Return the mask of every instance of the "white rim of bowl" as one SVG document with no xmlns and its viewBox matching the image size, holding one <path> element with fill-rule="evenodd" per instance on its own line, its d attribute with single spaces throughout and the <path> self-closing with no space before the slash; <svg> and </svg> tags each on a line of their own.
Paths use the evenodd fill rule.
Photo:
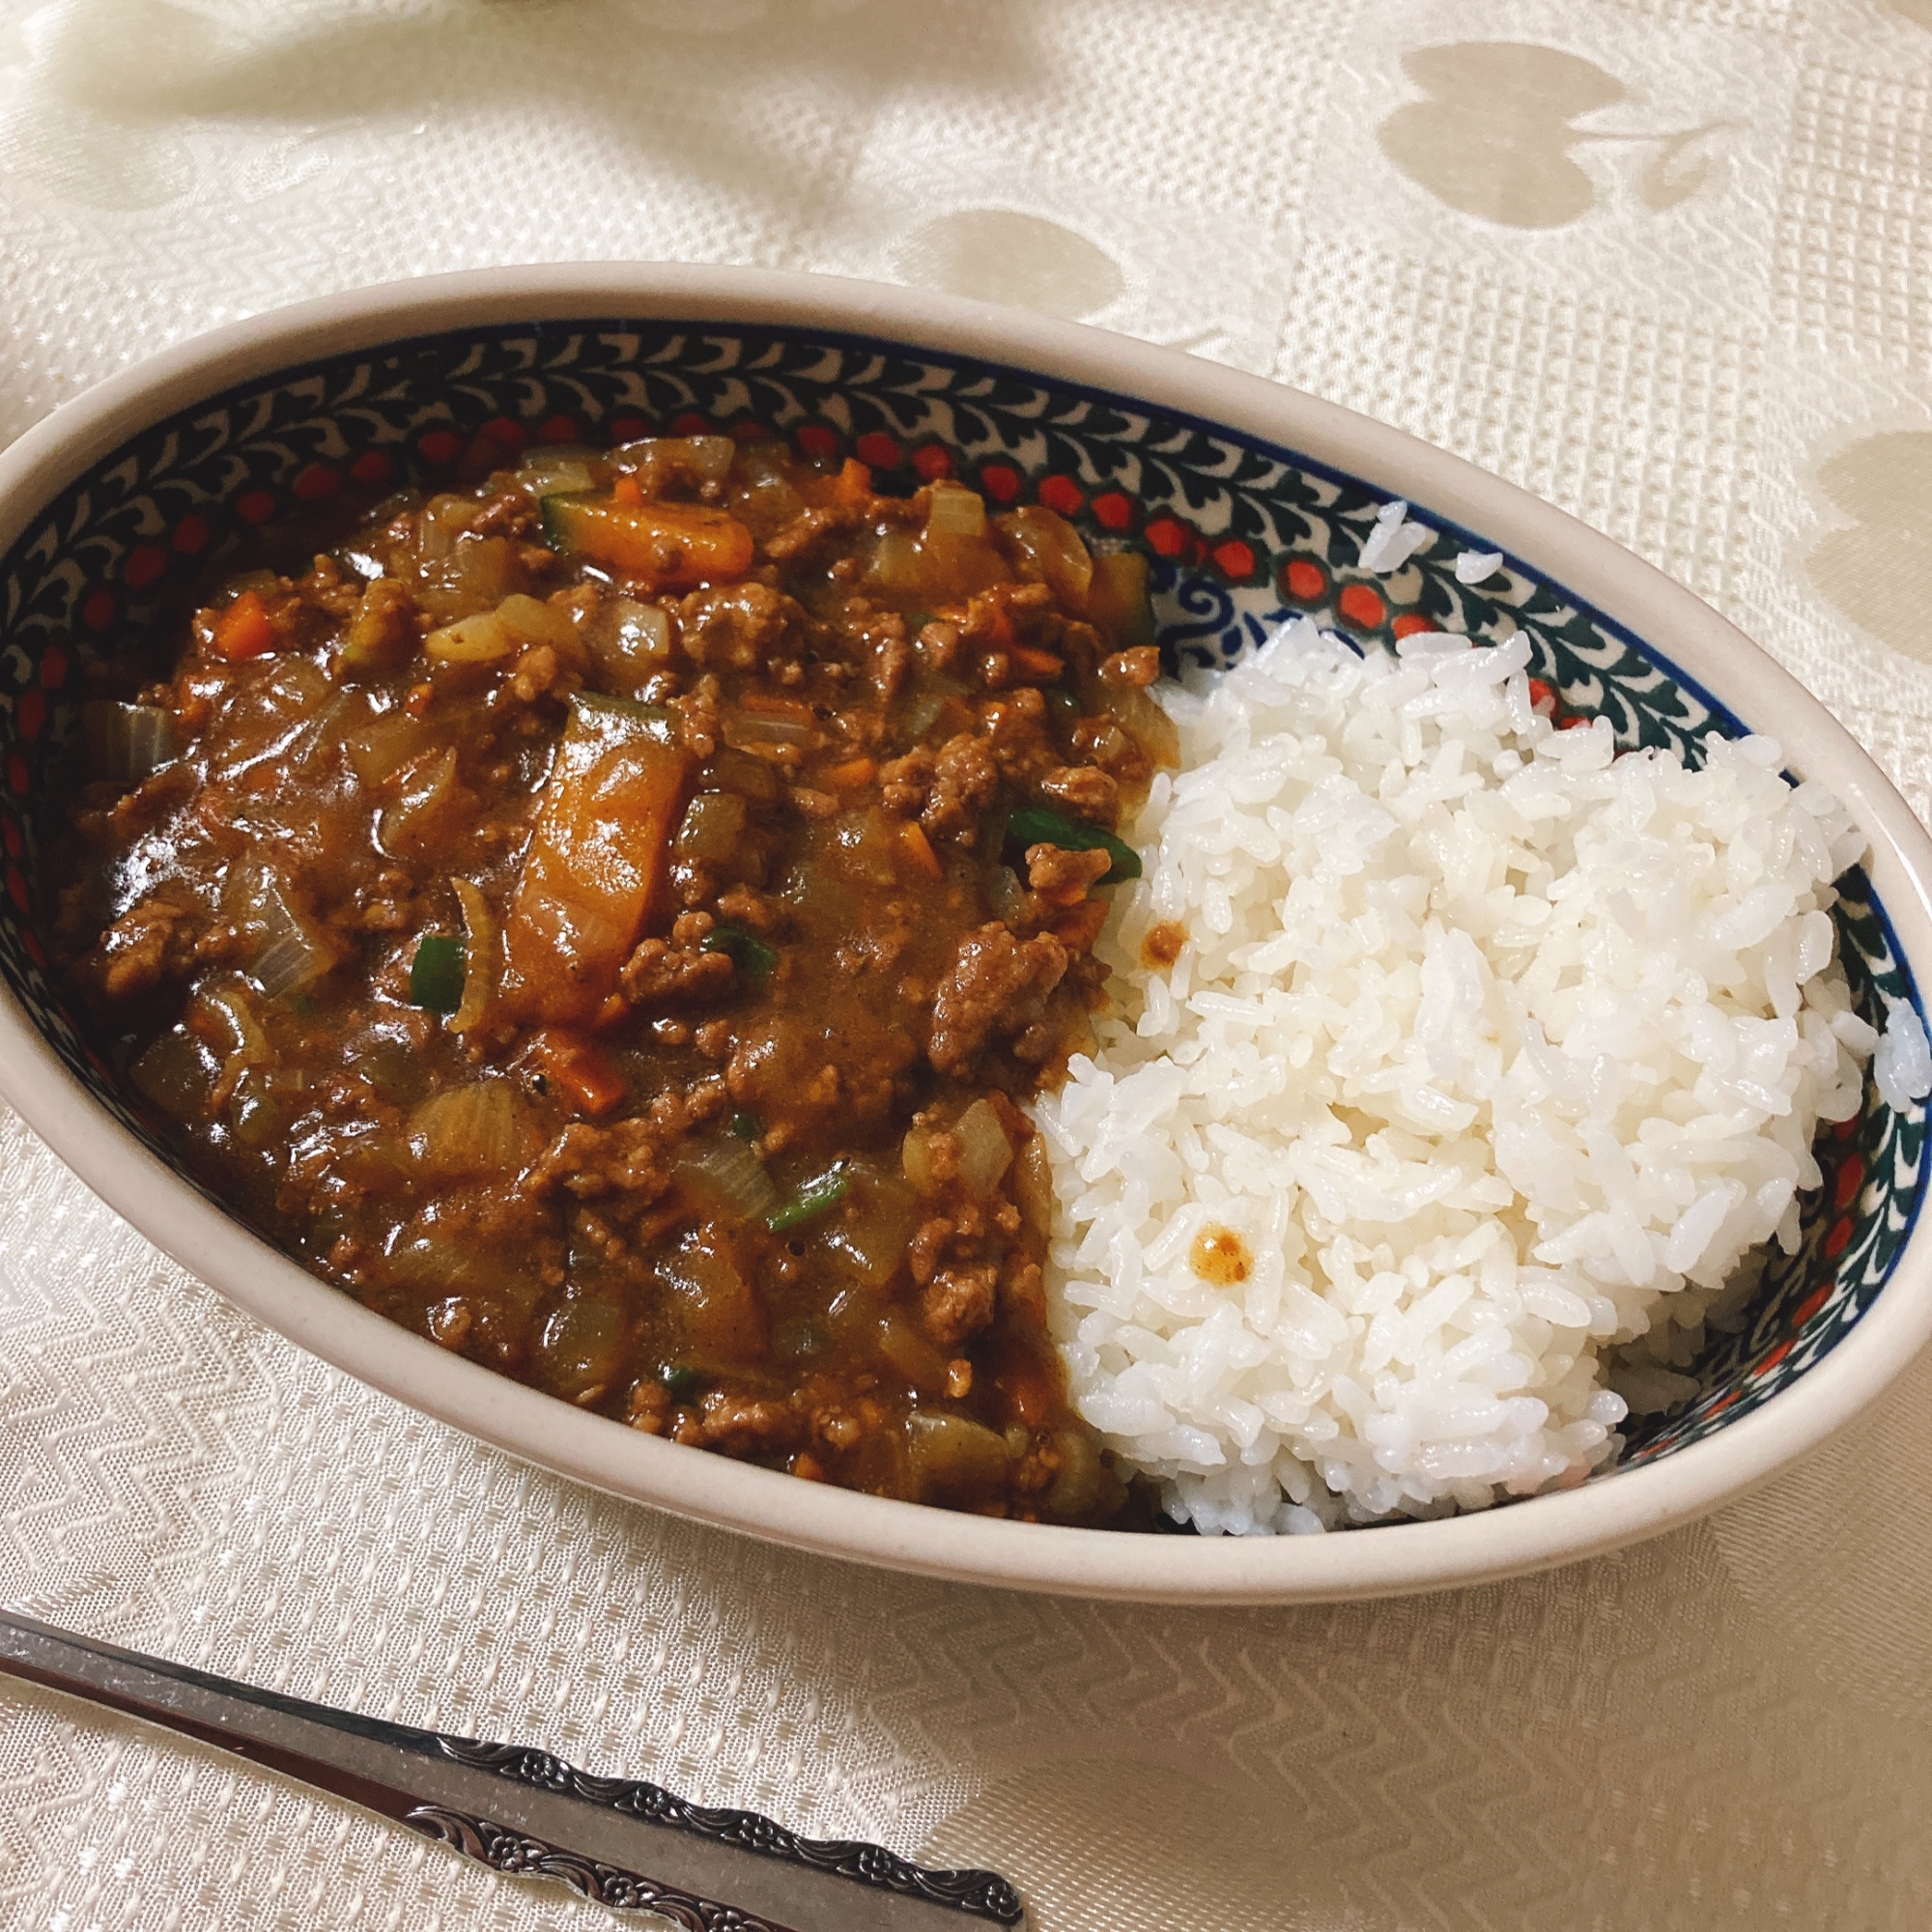
<svg viewBox="0 0 1932 1932">
<path fill-rule="evenodd" d="M 185 1268 L 288 1339 L 387 1395 L 531 1463 L 679 1516 L 825 1555 L 995 1586 L 1177 1603 L 1317 1602 L 1462 1586 L 1578 1559 L 1684 1522 L 1763 1480 L 1846 1424 L 1900 1373 L 1932 1332 L 1932 1257 L 1923 1220 L 1914 1226 L 1885 1288 L 1843 1342 L 1763 1406 L 1702 1440 L 1597 1483 L 1450 1519 L 1304 1537 L 1178 1537 L 1009 1522 L 838 1490 L 670 1443 L 577 1409 L 400 1329 L 306 1271 L 212 1205 L 111 1119 L 65 1068 L 10 992 L 0 1006 L 0 1092 L 90 1188 Z M 66 485 L 156 419 L 293 366 L 416 336 L 502 324 L 626 319 L 839 330 L 996 363 L 1175 409 L 1330 466 L 1504 547 L 1659 648 L 1751 726 L 1781 736 L 1776 720 L 1789 713 L 1804 735 L 1802 770 L 1833 789 L 1872 838 L 1870 874 L 1907 964 L 1932 961 L 1932 838 L 1859 745 L 1795 679 L 1690 591 L 1555 507 L 1408 435 L 1272 382 L 1091 327 L 951 297 L 837 278 L 753 270 L 622 263 L 522 267 L 438 276 L 331 295 L 225 327 L 162 353 L 68 403 L 0 454 L 0 554 Z"/>
</svg>

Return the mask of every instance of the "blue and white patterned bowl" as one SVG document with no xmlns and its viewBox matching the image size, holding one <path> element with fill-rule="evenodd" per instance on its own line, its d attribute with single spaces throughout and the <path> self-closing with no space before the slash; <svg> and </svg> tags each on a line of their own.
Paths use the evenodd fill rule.
<svg viewBox="0 0 1932 1932">
<path fill-rule="evenodd" d="M 524 1456 L 612 1492 L 754 1534 L 852 1557 L 1005 1585 L 1193 1601 L 1314 1599 L 1438 1586 L 1564 1560 L 1648 1533 L 1713 1506 L 1811 1446 L 1878 1394 L 1932 1330 L 1932 1266 L 1921 1229 L 1923 1108 L 1896 1114 L 1877 1094 L 1820 1150 L 1827 1181 L 1806 1210 L 1801 1251 L 1772 1267 L 1746 1324 L 1708 1347 L 1693 1402 L 1634 1431 L 1621 1463 L 1577 1489 L 1459 1519 L 1317 1538 L 1236 1540 L 1139 1536 L 993 1521 L 834 1491 L 658 1440 L 554 1401 L 395 1328 L 298 1267 L 225 1213 L 182 1174 L 93 1053 L 43 975 L 35 855 L 47 827 L 49 768 L 73 732 L 86 660 L 137 648 L 174 578 L 347 487 L 433 480 L 486 445 L 704 431 L 783 436 L 813 454 L 856 453 L 893 487 L 952 473 L 999 501 L 1044 500 L 1095 536 L 1140 543 L 1152 558 L 1162 646 L 1172 660 L 1230 662 L 1291 611 L 1309 611 L 1371 646 L 1424 627 L 1486 636 L 1524 627 L 1560 713 L 1609 717 L 1624 744 L 1670 744 L 1693 758 L 1710 733 L 1770 732 L 1795 771 L 1836 790 L 1872 838 L 1871 863 L 1842 881 L 1840 945 L 1861 1009 L 1874 1023 L 1932 967 L 1932 843 L 1898 795 L 1817 702 L 1693 596 L 1564 515 L 1440 452 L 1317 400 L 1176 354 L 1038 318 L 898 290 L 751 271 L 596 266 L 440 278 L 310 303 L 188 343 L 70 405 L 0 457 L 0 1089 L 85 1180 L 168 1252 L 266 1322 L 389 1394 Z M 1400 496 L 1442 536 L 1392 576 L 1357 567 L 1377 509 Z M 1476 587 L 1453 572 L 1460 550 L 1501 550 L 1504 566 Z"/>
</svg>

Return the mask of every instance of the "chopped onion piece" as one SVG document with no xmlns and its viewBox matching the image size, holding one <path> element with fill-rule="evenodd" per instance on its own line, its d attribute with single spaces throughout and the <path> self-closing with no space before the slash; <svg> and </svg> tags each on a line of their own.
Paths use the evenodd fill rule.
<svg viewBox="0 0 1932 1932">
<path fill-rule="evenodd" d="M 723 729 L 726 744 L 741 751 L 754 745 L 796 746 L 808 750 L 815 748 L 821 737 L 816 725 L 808 719 L 776 714 L 733 710 L 724 715 Z"/>
<path fill-rule="evenodd" d="M 682 856 L 700 860 L 726 860 L 739 848 L 746 821 L 746 801 L 737 793 L 700 793 L 692 799 L 676 836 L 675 847 Z"/>
<path fill-rule="evenodd" d="M 533 497 L 581 492 L 595 488 L 596 481 L 592 467 L 597 459 L 592 451 L 566 445 L 545 445 L 526 451 L 514 474 L 517 484 Z"/>
<path fill-rule="evenodd" d="M 610 453 L 610 460 L 617 469 L 634 472 L 647 496 L 672 482 L 723 483 L 730 472 L 737 446 L 730 437 L 704 437 L 646 439 L 619 446 Z"/>
<path fill-rule="evenodd" d="M 570 644 L 575 637 L 575 626 L 564 611 L 531 596 L 515 592 L 497 607 L 495 616 L 516 639 L 554 644 Z"/>
<path fill-rule="evenodd" d="M 470 497 L 446 492 L 433 497 L 422 513 L 418 526 L 418 554 L 425 563 L 448 556 L 454 549 L 457 537 L 473 521 L 481 506 Z"/>
<path fill-rule="evenodd" d="M 93 700 L 82 707 L 82 728 L 93 767 L 99 776 L 116 781 L 140 781 L 179 756 L 170 713 L 159 707 Z"/>
<path fill-rule="evenodd" d="M 750 1218 L 763 1220 L 780 1208 L 780 1197 L 769 1176 L 752 1149 L 728 1132 L 709 1136 L 691 1145 L 676 1162 L 675 1171 L 683 1181 L 696 1183 L 718 1196 Z"/>
<path fill-rule="evenodd" d="M 1003 1435 L 966 1418 L 931 1411 L 915 1411 L 906 1417 L 909 1466 L 922 1494 L 934 1492 L 964 1498 L 994 1489 L 1006 1480 L 1013 1456 Z"/>
<path fill-rule="evenodd" d="M 517 647 L 515 635 L 495 610 L 465 617 L 431 633 L 424 640 L 423 649 L 433 660 L 456 663 L 488 663 L 511 654 Z"/>
<path fill-rule="evenodd" d="M 608 599 L 597 611 L 587 635 L 599 669 L 607 683 L 637 692 L 668 662 L 672 649 L 672 622 L 667 611 L 626 595 Z"/>
<path fill-rule="evenodd" d="M 442 1178 L 507 1172 L 518 1164 L 518 1137 L 514 1107 L 506 1081 L 486 1080 L 434 1094 L 415 1110 L 408 1124 L 412 1150 L 424 1166 Z"/>
<path fill-rule="evenodd" d="M 867 584 L 890 593 L 910 596 L 920 594 L 923 582 L 923 565 L 919 547 L 912 537 L 895 532 L 876 538 L 867 572 Z"/>
<path fill-rule="evenodd" d="M 465 959 L 466 969 L 461 1002 L 446 1023 L 450 1031 L 460 1035 L 481 1023 L 496 982 L 497 952 L 497 927 L 487 901 L 478 887 L 468 879 L 456 878 L 451 883 L 463 909 L 466 930 Z"/>
<path fill-rule="evenodd" d="M 1075 528 L 1050 508 L 1037 504 L 1025 506 L 1000 516 L 995 522 L 1009 557 L 1021 577 L 1049 583 L 1063 602 L 1084 611 L 1094 573 L 1093 558 Z"/>
<path fill-rule="evenodd" d="M 239 923 L 259 927 L 261 935 L 250 972 L 266 998 L 278 999 L 302 988 L 330 969 L 333 957 L 292 911 L 273 873 L 255 861 L 230 874 L 222 894 L 224 908 Z"/>
<path fill-rule="evenodd" d="M 980 1199 L 990 1197 L 1012 1160 L 1012 1149 L 1007 1134 L 990 1103 L 981 1098 L 969 1107 L 952 1129 L 960 1146 L 959 1177 L 972 1194 Z"/>
<path fill-rule="evenodd" d="M 943 483 L 932 486 L 926 527 L 927 534 L 933 536 L 979 537 L 984 535 L 986 523 L 983 499 L 978 493 L 954 484 Z"/>
</svg>

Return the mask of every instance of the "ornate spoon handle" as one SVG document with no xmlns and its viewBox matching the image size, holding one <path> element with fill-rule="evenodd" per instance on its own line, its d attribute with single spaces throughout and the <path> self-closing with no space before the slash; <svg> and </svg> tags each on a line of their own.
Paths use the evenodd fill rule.
<svg viewBox="0 0 1932 1932">
<path fill-rule="evenodd" d="M 445 1736 L 289 1697 L 84 1638 L 21 1615 L 0 1612 L 0 1671 L 89 1700 L 236 1753 L 397 1820 L 498 1871 L 553 1877 L 607 1906 L 653 1912 L 687 1932 L 961 1932 L 960 1914 L 1010 1927 L 1025 1919 L 1020 1896 L 1005 1879 L 988 1870 L 932 1871 L 868 1842 L 810 1840 L 753 1811 L 697 1807 L 648 1782 L 593 1776 L 544 1751 Z"/>
</svg>

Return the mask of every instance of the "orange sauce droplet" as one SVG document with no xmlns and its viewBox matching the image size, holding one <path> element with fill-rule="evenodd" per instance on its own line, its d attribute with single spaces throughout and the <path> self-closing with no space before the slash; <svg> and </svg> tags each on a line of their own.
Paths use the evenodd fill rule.
<svg viewBox="0 0 1932 1932">
<path fill-rule="evenodd" d="M 1211 1225 L 1197 1235 L 1190 1248 L 1190 1264 L 1195 1274 L 1214 1286 L 1227 1287 L 1246 1281 L 1252 1269 L 1252 1258 L 1242 1237 L 1233 1230 Z"/>
<path fill-rule="evenodd" d="M 1186 928 L 1177 921 L 1165 921 L 1157 923 L 1146 934 L 1141 947 L 1142 963 L 1151 969 L 1164 969 L 1173 965 L 1187 939 Z"/>
</svg>

